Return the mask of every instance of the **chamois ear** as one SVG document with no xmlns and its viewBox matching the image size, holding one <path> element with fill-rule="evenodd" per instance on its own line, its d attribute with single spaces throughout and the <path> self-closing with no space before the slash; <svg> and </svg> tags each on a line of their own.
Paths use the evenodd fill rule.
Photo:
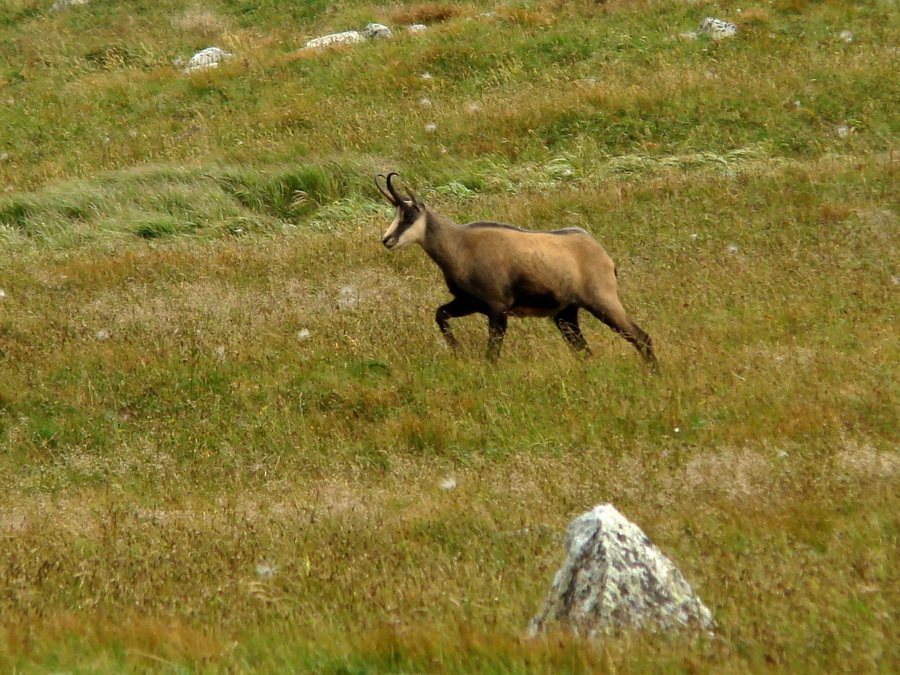
<svg viewBox="0 0 900 675">
<path fill-rule="evenodd" d="M 384 197 L 394 206 L 397 206 L 398 204 L 394 197 L 383 187 L 379 181 L 379 179 L 385 179 L 386 184 L 390 185 L 389 181 L 391 177 L 386 177 L 382 174 L 377 174 L 375 178 L 375 182 L 376 186 Z M 389 174 L 389 176 L 395 175 L 397 174 Z"/>
<path fill-rule="evenodd" d="M 425 207 L 423 205 L 412 190 L 412 189 L 407 186 L 406 189 L 409 199 L 412 203 L 417 209 L 421 210 Z"/>
</svg>

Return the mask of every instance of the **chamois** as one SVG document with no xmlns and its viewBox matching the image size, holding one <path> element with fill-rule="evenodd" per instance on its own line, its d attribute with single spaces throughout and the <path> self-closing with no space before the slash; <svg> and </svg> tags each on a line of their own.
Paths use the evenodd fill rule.
<svg viewBox="0 0 900 675">
<path fill-rule="evenodd" d="M 579 327 L 578 312 L 582 307 L 629 341 L 652 367 L 657 367 L 650 337 L 629 318 L 618 298 L 615 264 L 599 243 L 581 228 L 569 228 L 552 231 L 530 231 L 499 222 L 476 222 L 460 225 L 428 209 L 409 188 L 405 197 L 392 185 L 392 177 L 400 175 L 393 172 L 385 176 L 379 173 L 374 181 L 381 193 L 396 209 L 396 216 L 381 239 L 385 247 L 392 250 L 418 243 L 441 269 L 453 300 L 436 309 L 436 321 L 449 346 L 456 350 L 458 343 L 450 328 L 449 319 L 479 313 L 486 315 L 489 323 L 488 358 L 493 361 L 499 356 L 509 316 L 526 317 L 551 317 L 572 350 L 589 356 L 590 350 Z"/>
</svg>

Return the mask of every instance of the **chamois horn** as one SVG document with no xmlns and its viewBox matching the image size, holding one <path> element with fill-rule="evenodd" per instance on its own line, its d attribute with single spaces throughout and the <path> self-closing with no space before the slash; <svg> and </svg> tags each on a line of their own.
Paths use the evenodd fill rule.
<svg viewBox="0 0 900 675">
<path fill-rule="evenodd" d="M 377 174 L 375 178 L 375 182 L 376 186 L 384 197 L 393 204 L 397 203 L 392 195 L 388 193 L 379 181 L 379 179 L 385 179 L 386 183 L 390 178 L 386 178 L 383 174 Z M 393 173 L 390 175 L 394 175 Z"/>
<path fill-rule="evenodd" d="M 395 176 L 399 176 L 399 174 L 395 172 L 392 172 L 387 175 L 386 180 L 386 184 L 388 189 L 393 197 L 393 202 L 398 205 L 402 204 L 406 200 L 399 194 L 392 184 L 392 178 Z"/>
</svg>

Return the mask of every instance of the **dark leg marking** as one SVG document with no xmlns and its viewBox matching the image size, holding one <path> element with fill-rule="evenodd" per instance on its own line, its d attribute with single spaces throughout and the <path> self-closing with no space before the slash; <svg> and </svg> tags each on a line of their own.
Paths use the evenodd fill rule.
<svg viewBox="0 0 900 675">
<path fill-rule="evenodd" d="M 436 321 L 442 333 L 451 349 L 456 350 L 458 346 L 458 341 L 452 333 L 449 322 L 450 318 L 461 317 L 471 315 L 479 310 L 471 301 L 466 298 L 456 296 L 453 300 L 438 308 L 435 315 Z"/>
<path fill-rule="evenodd" d="M 591 352 L 584 338 L 578 322 L 578 305 L 573 305 L 564 309 L 554 316 L 554 322 L 562 335 L 574 351 L 579 352 L 586 356 L 590 356 Z"/>
<path fill-rule="evenodd" d="M 487 358 L 491 361 L 496 361 L 499 356 L 507 327 L 507 316 L 506 312 L 501 310 L 492 309 L 487 312 L 489 325 L 489 333 L 487 354 Z"/>
<path fill-rule="evenodd" d="M 620 335 L 635 347 L 644 359 L 654 370 L 658 370 L 658 364 L 653 350 L 651 337 L 628 317 L 620 303 L 616 302 L 615 304 L 601 305 L 586 308 L 597 318 Z"/>
</svg>

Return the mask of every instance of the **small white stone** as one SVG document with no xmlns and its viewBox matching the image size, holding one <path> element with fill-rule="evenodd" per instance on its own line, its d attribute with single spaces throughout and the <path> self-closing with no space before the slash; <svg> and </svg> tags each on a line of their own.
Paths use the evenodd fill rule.
<svg viewBox="0 0 900 675">
<path fill-rule="evenodd" d="M 739 252 L 739 248 L 735 245 L 734 246 L 733 244 L 726 247 L 726 251 L 731 254 L 735 254 Z"/>
<path fill-rule="evenodd" d="M 452 477 L 446 477 L 439 482 L 439 486 L 442 490 L 449 491 L 455 489 L 457 485 L 456 480 Z"/>
<path fill-rule="evenodd" d="M 695 240 L 697 239 L 699 235 L 695 233 L 694 233 L 689 236 L 689 237 L 691 240 Z"/>
<path fill-rule="evenodd" d="M 96 332 L 95 336 L 99 340 L 106 340 L 112 335 L 109 331 L 105 329 L 101 329 Z"/>
<path fill-rule="evenodd" d="M 845 125 L 841 125 L 836 128 L 837 135 L 841 138 L 848 138 L 851 134 L 851 130 L 849 126 Z"/>
<path fill-rule="evenodd" d="M 420 34 L 426 31 L 428 27 L 423 24 L 414 24 L 407 27 L 407 31 L 414 34 Z"/>
<path fill-rule="evenodd" d="M 419 104 L 424 107 L 430 107 L 432 104 L 431 100 L 426 97 L 424 97 L 420 99 Z"/>
<path fill-rule="evenodd" d="M 706 34 L 715 40 L 719 40 L 725 38 L 734 36 L 737 31 L 737 25 L 712 17 L 706 17 L 697 30 L 697 33 Z"/>
<path fill-rule="evenodd" d="M 85 5 L 89 4 L 90 0 L 57 0 L 50 8 L 50 12 L 59 12 L 71 7 Z"/>
<path fill-rule="evenodd" d="M 5 298 L 7 294 L 6 294 L 5 290 L 0 289 L 0 299 Z"/>
<path fill-rule="evenodd" d="M 425 125 L 425 131 L 431 133 L 435 132 L 437 128 L 437 127 L 436 123 L 429 123 Z"/>
<path fill-rule="evenodd" d="M 272 577 L 277 574 L 278 570 L 277 566 L 264 563 L 259 563 L 261 564 L 257 564 L 256 569 L 257 576 L 263 579 L 267 579 Z"/>
<path fill-rule="evenodd" d="M 429 80 L 433 79 L 433 77 L 429 72 L 425 72 L 421 74 L 421 78 L 424 80 Z"/>
<path fill-rule="evenodd" d="M 210 47 L 195 53 L 188 62 L 183 72 L 188 73 L 211 68 L 217 68 L 221 62 L 230 59 L 233 55 L 217 47 Z"/>
<path fill-rule="evenodd" d="M 474 103 L 470 103 L 467 107 L 467 110 L 471 113 L 475 113 L 481 110 L 481 106 L 477 103 L 472 102 Z"/>
<path fill-rule="evenodd" d="M 853 41 L 854 37 L 851 31 L 847 30 L 843 30 L 840 34 L 840 38 L 846 42 L 849 43 Z"/>
<path fill-rule="evenodd" d="M 296 332 L 296 337 L 297 341 L 305 341 L 311 337 L 311 333 L 309 329 L 302 329 Z"/>
<path fill-rule="evenodd" d="M 369 23 L 360 34 L 365 38 L 370 39 L 392 39 L 393 34 L 390 28 L 382 24 L 376 23 Z"/>
</svg>

